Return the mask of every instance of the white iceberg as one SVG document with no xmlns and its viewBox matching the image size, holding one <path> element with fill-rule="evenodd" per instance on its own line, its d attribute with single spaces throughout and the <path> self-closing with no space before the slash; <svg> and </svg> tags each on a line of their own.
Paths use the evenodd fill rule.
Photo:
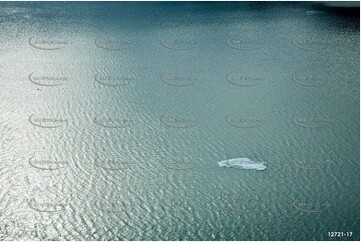
<svg viewBox="0 0 361 242">
<path fill-rule="evenodd" d="M 234 168 L 246 170 L 265 170 L 266 168 L 265 163 L 263 162 L 255 162 L 248 158 L 236 158 L 234 159 L 229 159 L 218 162 L 219 166 L 222 167 Z"/>
</svg>

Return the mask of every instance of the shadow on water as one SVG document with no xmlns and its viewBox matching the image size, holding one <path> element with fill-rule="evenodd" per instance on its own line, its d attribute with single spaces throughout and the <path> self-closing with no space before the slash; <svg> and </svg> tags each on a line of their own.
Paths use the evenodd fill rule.
<svg viewBox="0 0 361 242">
<path fill-rule="evenodd" d="M 63 19 L 67 22 L 72 22 L 85 21 L 89 23 L 98 23 L 100 19 L 101 21 L 110 25 L 106 28 L 119 25 L 123 28 L 128 29 L 133 29 L 135 25 L 141 29 L 151 28 L 170 25 L 174 25 L 186 27 L 207 24 L 207 25 L 227 23 L 236 19 L 241 23 L 246 22 L 251 18 L 253 22 L 278 21 L 283 18 L 296 17 L 321 17 L 325 20 L 330 22 L 330 26 L 335 26 L 335 28 L 350 28 L 352 31 L 359 30 L 359 7 L 357 2 L 352 4 L 350 2 L 338 3 L 326 2 L 328 3 L 312 2 L 100 2 L 70 2 L 60 5 L 56 2 L 0 2 L 1 9 L 6 9 L 11 7 L 15 7 L 22 13 L 28 16 L 31 15 L 30 21 L 34 21 L 37 19 L 56 20 Z M 224 13 L 213 19 L 213 13 Z M 319 22 L 315 20 L 315 25 Z"/>
<path fill-rule="evenodd" d="M 329 22 L 329 26 L 333 26 L 336 28 L 347 28 L 352 31 L 359 32 L 360 28 L 360 6 L 359 2 L 315 2 L 311 4 L 313 10 L 308 13 L 326 13 L 330 16 L 324 19 Z"/>
</svg>

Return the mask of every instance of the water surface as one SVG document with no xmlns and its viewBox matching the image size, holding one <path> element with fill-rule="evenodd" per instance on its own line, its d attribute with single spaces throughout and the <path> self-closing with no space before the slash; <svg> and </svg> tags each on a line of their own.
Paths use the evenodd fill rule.
<svg viewBox="0 0 361 242">
<path fill-rule="evenodd" d="M 332 7 L 313 3 L 127 3 L 105 2 L 30 3 L 0 2 L 0 239 L 57 240 L 359 240 L 359 22 L 358 9 Z M 263 171 L 243 171 L 218 167 L 217 161 L 239 157 L 247 157 L 258 162 L 267 162 L 267 169 Z M 353 232 L 351 237 L 330 238 L 328 232 Z"/>
</svg>

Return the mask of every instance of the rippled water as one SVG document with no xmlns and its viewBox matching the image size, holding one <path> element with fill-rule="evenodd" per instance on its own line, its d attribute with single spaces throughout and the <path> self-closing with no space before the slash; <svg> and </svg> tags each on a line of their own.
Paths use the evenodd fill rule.
<svg viewBox="0 0 361 242">
<path fill-rule="evenodd" d="M 359 38 L 359 16 L 354 11 L 311 3 L 16 3 L 0 2 L 0 239 L 67 240 L 347 240 L 359 239 Z M 219 160 L 243 157 L 268 164 L 266 171 L 245 171 L 218 167 Z M 327 232 L 353 232 L 352 236 L 331 238 Z"/>
</svg>

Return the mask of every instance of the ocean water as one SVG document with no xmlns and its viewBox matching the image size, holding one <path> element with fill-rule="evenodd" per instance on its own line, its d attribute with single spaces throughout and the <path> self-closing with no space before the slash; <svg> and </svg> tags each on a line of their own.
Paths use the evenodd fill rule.
<svg viewBox="0 0 361 242">
<path fill-rule="evenodd" d="M 40 3 L 0 2 L 0 240 L 359 240 L 360 175 L 359 138 L 359 92 L 360 39 L 359 9 L 333 7 L 309 2 L 287 3 L 217 3 L 146 3 L 86 2 Z M 263 171 L 245 171 L 217 166 L 220 160 L 246 157 L 258 162 L 266 162 L 267 169 Z M 342 236 L 332 237 L 328 232 L 343 232 Z"/>
</svg>

